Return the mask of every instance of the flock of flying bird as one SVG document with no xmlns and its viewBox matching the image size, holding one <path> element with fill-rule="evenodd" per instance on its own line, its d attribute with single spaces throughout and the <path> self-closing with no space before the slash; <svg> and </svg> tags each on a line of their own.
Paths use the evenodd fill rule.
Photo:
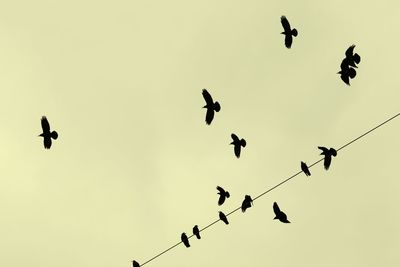
<svg viewBox="0 0 400 267">
<path fill-rule="evenodd" d="M 349 79 L 353 79 L 356 75 L 357 64 L 359 64 L 361 59 L 359 55 L 354 52 L 355 45 L 352 45 L 346 50 L 344 58 L 340 66 L 341 70 L 338 73 L 343 81 L 348 85 L 350 85 Z M 214 118 L 215 112 L 219 112 L 221 109 L 220 103 L 216 101 L 215 102 L 209 92 L 205 89 L 203 89 L 202 94 L 206 104 L 203 108 L 207 109 L 205 121 L 207 125 L 210 125 Z M 58 132 L 50 130 L 50 125 L 46 117 L 44 115 L 41 119 L 41 124 L 43 132 L 38 136 L 43 137 L 44 149 L 50 149 L 52 143 L 52 139 L 55 140 L 58 138 Z M 285 35 L 285 45 L 287 48 L 291 48 L 294 36 L 295 38 L 298 34 L 298 30 L 294 28 L 292 29 L 286 17 L 282 15 L 281 22 L 284 30 L 281 34 Z M 336 157 L 337 151 L 332 148 L 321 147 L 317 147 L 322 151 L 321 153 L 324 157 L 324 168 L 328 170 L 332 161 L 332 157 Z M 236 134 L 232 133 L 231 137 L 233 141 L 230 144 L 234 146 L 234 153 L 237 158 L 240 158 L 241 149 L 246 147 L 246 141 L 242 138 L 240 139 Z M 283 223 L 290 223 L 285 213 L 281 211 L 277 203 L 273 202 L 273 211 L 275 215 L 274 219 L 276 219 Z M 226 199 L 230 197 L 230 193 L 221 187 L 217 185 L 218 195 L 219 195 L 218 204 L 220 207 L 224 203 Z M 244 212 L 253 205 L 253 201 L 250 195 L 246 195 L 242 203 L 241 208 L 242 212 Z M 184 231 L 181 235 L 181 241 L 186 247 L 190 247 L 189 239 Z M 301 162 L 301 169 L 305 174 L 306 176 L 310 176 L 311 174 L 307 165 L 305 162 Z M 201 238 L 198 225 L 195 225 L 192 230 L 193 234 L 197 239 Z M 219 219 L 228 225 L 229 223 L 226 215 L 221 211 L 219 211 Z M 140 265 L 137 261 L 133 260 L 133 267 L 140 267 Z"/>
</svg>

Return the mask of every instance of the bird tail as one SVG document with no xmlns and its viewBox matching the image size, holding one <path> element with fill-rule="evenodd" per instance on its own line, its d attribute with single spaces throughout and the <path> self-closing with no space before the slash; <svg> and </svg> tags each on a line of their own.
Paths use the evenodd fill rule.
<svg viewBox="0 0 400 267">
<path fill-rule="evenodd" d="M 56 131 L 52 131 L 54 132 L 51 132 L 51 139 L 52 137 L 55 141 L 58 137 L 58 133 Z"/>
<path fill-rule="evenodd" d="M 295 38 L 298 34 L 297 29 L 293 28 L 291 32 L 291 33 Z"/>
<path fill-rule="evenodd" d="M 221 108 L 219 102 L 215 102 L 214 105 L 214 110 L 217 112 L 219 112 Z"/>
</svg>

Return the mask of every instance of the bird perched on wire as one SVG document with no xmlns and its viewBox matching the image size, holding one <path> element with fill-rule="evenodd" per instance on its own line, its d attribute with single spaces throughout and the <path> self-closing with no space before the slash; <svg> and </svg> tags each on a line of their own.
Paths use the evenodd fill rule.
<svg viewBox="0 0 400 267">
<path fill-rule="evenodd" d="M 329 168 L 331 163 L 332 157 L 332 156 L 335 157 L 337 156 L 337 151 L 333 148 L 328 149 L 328 148 L 319 146 L 318 148 L 322 151 L 320 155 L 324 155 L 324 167 L 327 171 Z"/>
<path fill-rule="evenodd" d="M 196 239 L 201 239 L 200 232 L 198 226 L 199 225 L 195 225 L 193 228 L 193 234 L 198 238 Z"/>
<path fill-rule="evenodd" d="M 357 68 L 356 64 L 359 64 L 361 59 L 359 55 L 360 54 L 354 53 L 354 51 L 355 45 L 353 44 L 346 50 L 345 54 L 347 61 L 348 65 L 353 67 Z"/>
<path fill-rule="evenodd" d="M 219 211 L 219 219 L 225 223 L 227 226 L 229 223 L 229 222 L 225 214 L 221 211 Z"/>
<path fill-rule="evenodd" d="M 350 64 L 348 58 L 344 58 L 340 66 L 341 70 L 336 74 L 340 74 L 340 76 L 343 82 L 350 86 L 350 79 L 353 79 L 356 75 L 356 70 L 348 64 Z"/>
<path fill-rule="evenodd" d="M 206 102 L 206 105 L 202 108 L 206 108 L 207 110 L 206 114 L 206 118 L 205 120 L 207 125 L 210 125 L 214 117 L 214 112 L 219 112 L 221 108 L 219 102 L 214 102 L 211 95 L 210 94 L 206 89 L 203 89 L 202 93 L 203 97 Z"/>
<path fill-rule="evenodd" d="M 246 141 L 242 138 L 243 139 L 239 139 L 233 132 L 231 135 L 231 138 L 234 140 L 229 144 L 234 145 L 234 152 L 237 158 L 240 158 L 241 148 L 242 147 L 246 147 Z"/>
<path fill-rule="evenodd" d="M 222 205 L 225 201 L 227 197 L 228 198 L 230 197 L 230 193 L 222 188 L 223 187 L 217 186 L 216 189 L 220 192 L 216 193 L 220 195 L 220 196 L 218 200 L 218 205 Z"/>
<path fill-rule="evenodd" d="M 140 265 L 137 261 L 134 260 L 132 261 L 133 267 L 140 267 Z"/>
<path fill-rule="evenodd" d="M 186 233 L 183 232 L 181 235 L 181 240 L 186 247 L 189 248 L 190 246 L 188 238 L 186 234 Z"/>
<path fill-rule="evenodd" d="M 294 28 L 292 29 L 286 17 L 285 16 L 281 16 L 281 23 L 285 31 L 280 33 L 285 35 L 285 45 L 287 48 L 291 48 L 293 37 L 296 37 L 298 34 L 297 29 Z"/>
<path fill-rule="evenodd" d="M 253 202 L 253 201 L 250 195 L 246 195 L 245 198 L 242 203 L 241 208 L 242 212 L 245 212 L 247 208 L 250 208 L 252 206 Z"/>
<path fill-rule="evenodd" d="M 275 214 L 275 216 L 274 220 L 277 219 L 282 222 L 285 223 L 290 223 L 290 221 L 288 221 L 287 216 L 284 212 L 281 211 L 277 203 L 275 201 L 273 205 L 273 210 Z"/>
<path fill-rule="evenodd" d="M 44 141 L 43 139 L 45 149 L 50 149 L 50 148 L 52 144 L 52 139 L 56 140 L 58 138 L 58 134 L 56 131 L 52 131 L 51 132 L 49 123 L 46 117 L 44 116 L 42 116 L 41 120 L 41 124 L 43 133 L 38 136 L 40 136 L 44 138 Z"/>
<path fill-rule="evenodd" d="M 307 176 L 311 176 L 311 174 L 307 165 L 305 162 L 301 161 L 301 169 L 305 174 Z"/>
</svg>

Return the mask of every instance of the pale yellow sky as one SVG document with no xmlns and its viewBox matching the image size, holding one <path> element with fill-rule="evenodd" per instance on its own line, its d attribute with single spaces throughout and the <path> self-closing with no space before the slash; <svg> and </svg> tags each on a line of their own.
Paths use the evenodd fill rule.
<svg viewBox="0 0 400 267">
<path fill-rule="evenodd" d="M 219 209 L 228 212 L 239 206 L 245 194 L 256 196 L 299 170 L 301 160 L 311 163 L 320 158 L 317 146 L 339 147 L 393 115 L 399 112 L 400 84 L 398 69 L 400 38 L 397 32 L 400 26 L 398 1 L 153 1 L 22 1 L 0 2 L 0 117 L 2 124 L 0 143 L 0 266 L 15 267 L 123 267 L 130 266 L 133 259 L 143 262 L 179 241 L 182 231 L 189 233 L 196 223 L 201 228 L 217 218 Z M 400 238 L 399 181 L 397 173 L 400 123 L 397 119 L 338 153 L 327 173 L 320 164 L 311 169 L 312 177 L 300 176 L 260 199 L 244 214 L 238 212 L 229 217 L 231 224 L 227 227 L 221 222 L 203 232 L 201 241 L 192 239 L 190 250 L 181 245 L 146 266 L 231 266 L 305 266 L 309 267 L 352 266 L 400 266 Z M 357 74 L 348 88 L 337 74 L 346 49 L 354 43 L 361 58 Z M 206 126 L 201 91 L 205 87 L 222 105 L 211 126 Z M 60 136 L 48 152 L 42 146 L 40 120 L 44 114 Z M 290 50 L 285 48 L 280 15 L 285 15 L 299 33 Z M 239 160 L 234 157 L 230 136 L 232 132 L 248 141 Z M 285 225 L 273 220 L 272 204 L 275 200 L 286 213 L 293 224 Z M 217 206 L 217 184 L 231 192 L 231 197 L 221 208 Z"/>
</svg>

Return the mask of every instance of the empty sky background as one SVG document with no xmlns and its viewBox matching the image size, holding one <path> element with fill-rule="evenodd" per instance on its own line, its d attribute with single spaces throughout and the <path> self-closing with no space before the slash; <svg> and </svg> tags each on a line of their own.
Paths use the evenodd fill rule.
<svg viewBox="0 0 400 267">
<path fill-rule="evenodd" d="M 245 194 L 255 196 L 298 171 L 302 160 L 310 164 L 320 158 L 317 146 L 339 147 L 400 111 L 400 79 L 398 63 L 400 56 L 399 13 L 399 1 L 110 1 L 17 1 L 3 1 L 0 5 L 0 182 L 0 266 L 15 267 L 129 267 L 133 259 L 143 262 L 179 241 L 182 231 L 189 233 L 196 223 L 200 228 L 217 219 L 219 209 L 227 213 L 240 205 Z M 179 246 L 146 266 L 231 266 L 309 266 L 400 266 L 400 237 L 399 180 L 400 118 L 398 118 L 338 153 L 327 173 L 320 163 L 311 169 L 312 176 L 308 179 L 303 174 L 261 198 L 244 214 L 238 212 L 229 217 L 231 224 L 227 226 L 220 222 L 203 232 L 201 241 L 191 239 L 191 249 Z M 354 43 L 361 58 L 357 75 L 349 87 L 342 82 L 337 74 L 346 49 Z M 205 87 L 222 105 L 211 126 L 206 126 L 201 91 Z M 60 136 L 48 152 L 43 147 L 40 119 L 44 114 Z M 299 32 L 290 50 L 284 47 L 280 18 L 284 14 Z M 230 136 L 233 132 L 248 141 L 239 160 L 234 157 Z M 272 205 L 276 200 L 292 222 L 288 225 L 273 221 Z M 217 206 L 217 184 L 231 191 L 231 197 L 221 208 Z"/>
</svg>

